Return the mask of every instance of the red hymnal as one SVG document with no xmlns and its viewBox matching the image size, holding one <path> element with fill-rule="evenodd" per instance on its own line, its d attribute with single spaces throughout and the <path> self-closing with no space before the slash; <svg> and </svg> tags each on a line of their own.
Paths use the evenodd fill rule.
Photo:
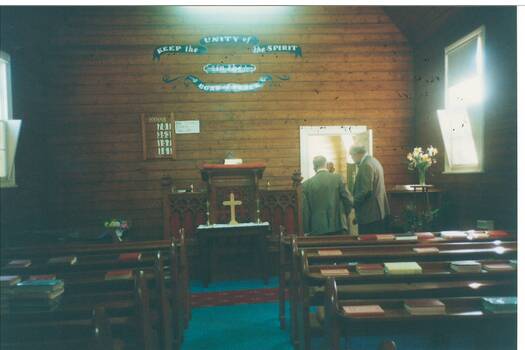
<svg viewBox="0 0 525 350">
<path fill-rule="evenodd" d="M 361 234 L 363 235 L 359 235 L 359 240 L 366 241 L 377 240 L 377 235 L 373 234 Z"/>
<path fill-rule="evenodd" d="M 507 237 L 509 235 L 508 232 L 500 230 L 495 230 L 493 231 L 489 231 L 488 233 L 491 238 L 500 238 Z"/>
<path fill-rule="evenodd" d="M 344 306 L 343 309 L 345 313 L 346 314 L 352 316 L 373 316 L 384 315 L 384 310 L 378 305 L 357 305 L 353 306 Z"/>
<path fill-rule="evenodd" d="M 134 252 L 130 253 L 124 253 L 119 255 L 118 260 L 122 262 L 127 262 L 140 261 L 141 259 L 141 253 L 139 252 Z"/>
<path fill-rule="evenodd" d="M 52 280 L 56 279 L 56 275 L 54 274 L 43 274 L 39 275 L 33 275 L 29 276 L 29 280 Z"/>
<path fill-rule="evenodd" d="M 128 269 L 124 270 L 118 270 L 108 271 L 105 276 L 106 281 L 107 280 L 120 280 L 131 279 L 133 275 L 133 271 L 131 269 Z"/>
</svg>

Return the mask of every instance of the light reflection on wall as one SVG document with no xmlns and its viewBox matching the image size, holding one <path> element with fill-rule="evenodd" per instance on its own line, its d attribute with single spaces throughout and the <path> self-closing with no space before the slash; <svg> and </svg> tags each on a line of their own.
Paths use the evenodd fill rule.
<svg viewBox="0 0 525 350">
<path fill-rule="evenodd" d="M 176 6 L 174 11 L 197 21 L 208 21 L 229 23 L 242 22 L 241 23 L 262 21 L 266 22 L 271 21 L 277 21 L 280 19 L 288 18 L 292 11 L 292 7 L 288 6 Z"/>
</svg>

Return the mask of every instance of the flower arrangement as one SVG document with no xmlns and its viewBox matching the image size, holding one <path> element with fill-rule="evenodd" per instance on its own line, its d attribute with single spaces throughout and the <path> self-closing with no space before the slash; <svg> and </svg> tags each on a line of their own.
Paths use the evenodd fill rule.
<svg viewBox="0 0 525 350">
<path fill-rule="evenodd" d="M 109 229 L 113 229 L 116 237 L 119 241 L 123 241 L 124 237 L 124 234 L 130 229 L 131 225 L 131 224 L 128 220 L 118 219 L 111 219 L 110 221 L 106 221 L 104 224 L 105 227 Z"/>
<path fill-rule="evenodd" d="M 412 152 L 407 154 L 408 164 L 408 169 L 413 170 L 417 169 L 419 177 L 419 184 L 424 186 L 425 182 L 425 175 L 426 171 L 432 164 L 436 163 L 435 157 L 438 153 L 438 149 L 431 146 L 427 148 L 425 153 L 421 147 L 415 147 Z"/>
</svg>

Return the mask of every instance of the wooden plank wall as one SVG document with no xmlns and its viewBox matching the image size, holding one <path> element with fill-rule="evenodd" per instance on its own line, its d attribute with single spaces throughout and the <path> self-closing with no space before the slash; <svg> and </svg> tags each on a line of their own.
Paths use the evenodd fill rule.
<svg viewBox="0 0 525 350">
<path fill-rule="evenodd" d="M 515 230 L 517 226 L 517 114 L 516 9 L 512 7 L 502 7 L 478 8 L 474 7 L 463 11 L 461 16 L 448 23 L 443 30 L 430 37 L 425 44 L 414 49 L 415 74 L 415 87 L 416 145 L 437 145 L 442 152 L 443 145 L 435 111 L 444 107 L 444 48 L 481 25 L 486 26 L 486 45 L 485 56 L 487 96 L 485 102 L 485 172 L 480 174 L 440 174 L 443 170 L 443 152 L 436 167 L 432 168 L 431 182 L 447 190 L 448 198 L 445 209 L 449 215 L 448 220 L 450 227 L 459 228 L 472 228 L 478 219 L 491 219 L 496 221 L 497 227 Z"/>
<path fill-rule="evenodd" d="M 387 186 L 411 181 L 404 158 L 412 142 L 412 52 L 404 37 L 380 7 L 299 6 L 279 8 L 271 13 L 265 8 L 256 16 L 223 13 L 199 15 L 180 7 L 118 7 L 55 8 L 46 54 L 47 70 L 41 74 L 51 94 L 45 119 L 49 150 L 49 160 L 53 166 L 50 176 L 58 185 L 48 200 L 54 226 L 65 227 L 73 225 L 98 227 L 110 217 L 125 217 L 132 220 L 137 238 L 157 238 L 162 231 L 161 177 L 172 176 L 176 188 L 186 188 L 193 183 L 197 191 L 205 187 L 200 180 L 198 165 L 207 162 L 219 162 L 229 150 L 246 162 L 261 161 L 268 165 L 262 183 L 270 182 L 273 188 L 290 188 L 292 171 L 299 168 L 299 126 L 304 125 L 365 125 L 374 130 L 375 154 L 384 165 Z M 201 134 L 176 135 L 177 160 L 142 160 L 140 114 L 175 113 L 177 120 L 200 120 Z M 159 63 L 152 60 L 153 49 L 157 46 L 174 43 L 197 44 L 202 36 L 229 34 L 252 35 L 258 37 L 262 44 L 296 44 L 302 47 L 303 58 L 289 54 L 253 55 L 247 46 L 210 45 L 208 55 L 163 55 Z M 257 93 L 203 93 L 183 79 L 190 73 L 208 82 L 252 82 L 264 74 L 271 74 L 274 80 Z M 256 74 L 235 76 L 206 75 L 201 68 L 208 63 L 251 63 L 257 66 Z M 162 81 L 163 75 L 180 78 L 170 85 Z"/>
</svg>

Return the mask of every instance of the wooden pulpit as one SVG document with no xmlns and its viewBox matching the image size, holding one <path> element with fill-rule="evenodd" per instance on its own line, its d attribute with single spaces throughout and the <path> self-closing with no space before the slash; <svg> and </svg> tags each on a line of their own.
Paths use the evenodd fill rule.
<svg viewBox="0 0 525 350">
<path fill-rule="evenodd" d="M 266 166 L 261 163 L 247 163 L 236 165 L 212 164 L 204 164 L 201 168 L 202 179 L 207 183 L 208 195 L 207 206 L 207 225 L 199 225 L 196 230 L 201 258 L 203 283 L 205 287 L 212 279 L 212 271 L 221 265 L 219 256 L 236 247 L 237 241 L 248 240 L 245 247 L 250 252 L 249 257 L 255 263 L 253 267 L 266 283 L 268 278 L 267 249 L 267 238 L 271 233 L 271 228 L 268 222 L 260 222 L 260 201 L 258 183 Z M 232 257 L 236 259 L 238 251 L 234 250 Z"/>
</svg>

